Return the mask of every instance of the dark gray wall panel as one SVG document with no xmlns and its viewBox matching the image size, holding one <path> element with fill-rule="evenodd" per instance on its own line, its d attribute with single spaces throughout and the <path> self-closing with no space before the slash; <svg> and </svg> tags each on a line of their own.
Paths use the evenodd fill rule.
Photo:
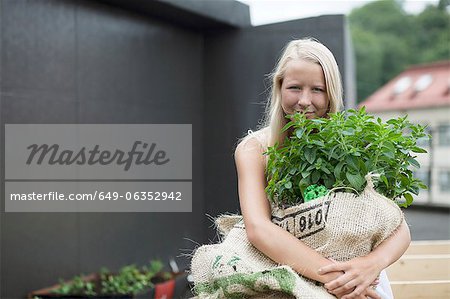
<svg viewBox="0 0 450 299">
<path fill-rule="evenodd" d="M 76 123 L 77 119 L 77 110 L 78 104 L 75 96 L 67 93 L 58 93 L 50 94 L 51 92 L 42 93 L 40 92 L 19 90 L 15 91 L 4 92 L 2 95 L 2 110 L 1 108 L 2 118 L 5 123 Z"/>
<path fill-rule="evenodd" d="M 159 214 L 135 213 L 93 213 L 80 215 L 80 244 L 79 248 L 80 254 L 79 264 L 82 269 L 94 271 L 105 265 L 112 269 L 116 269 L 123 265 L 133 263 L 141 265 L 147 264 L 150 259 L 158 257 L 166 261 L 170 257 L 177 257 L 182 253 L 182 249 L 193 248 L 193 243 L 185 238 L 193 238 L 193 229 L 189 223 L 196 222 L 189 213 L 163 213 Z"/>
<path fill-rule="evenodd" d="M 2 2 L 2 17 L 3 59 L 2 70 L 3 77 L 2 86 L 3 90 L 7 92 L 30 91 L 58 91 L 73 92 L 75 88 L 75 10 L 75 6 L 67 4 L 63 1 L 39 1 L 7 0 Z"/>
<path fill-rule="evenodd" d="M 69 277 L 81 270 L 78 262 L 79 258 L 79 235 L 77 227 L 79 220 L 78 214 L 64 213 L 4 213 L 2 217 L 2 262 L 1 277 L 2 291 L 1 298 L 24 298 L 25 294 L 29 291 L 54 284 L 59 277 Z"/>
<path fill-rule="evenodd" d="M 146 20 L 139 17 L 134 17 L 133 22 L 127 21 L 119 12 L 108 13 L 104 11 L 88 10 L 78 12 L 79 76 L 78 81 L 80 105 L 80 115 L 86 117 L 91 114 L 95 117 L 80 120 L 84 122 L 96 122 L 95 118 L 96 113 L 89 113 L 93 107 L 97 111 L 92 105 L 104 106 L 109 112 L 105 116 L 117 114 L 131 122 L 149 122 L 162 121 L 154 118 L 153 111 L 160 109 L 166 109 L 176 114 L 172 116 L 164 114 L 167 123 L 178 123 L 176 113 L 183 113 L 182 109 L 202 108 L 202 37 L 198 35 L 177 28 Z M 134 109 L 140 109 L 149 113 L 145 118 L 136 119 L 135 114 L 126 112 L 138 112 Z M 130 106 L 131 111 L 118 110 L 114 112 L 117 107 L 108 107 L 115 104 Z M 197 113 L 190 115 L 200 119 Z M 161 115 L 159 110 L 157 115 Z"/>
</svg>

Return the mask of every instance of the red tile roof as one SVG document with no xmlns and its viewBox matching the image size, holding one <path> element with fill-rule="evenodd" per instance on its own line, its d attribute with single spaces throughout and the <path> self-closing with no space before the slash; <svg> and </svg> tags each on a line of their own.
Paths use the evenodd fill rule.
<svg viewBox="0 0 450 299">
<path fill-rule="evenodd" d="M 439 62 L 414 66 L 406 70 L 390 81 L 370 96 L 363 102 L 359 104 L 359 107 L 366 106 L 366 110 L 370 112 L 416 109 L 433 107 L 450 106 L 450 61 L 441 61 Z"/>
</svg>

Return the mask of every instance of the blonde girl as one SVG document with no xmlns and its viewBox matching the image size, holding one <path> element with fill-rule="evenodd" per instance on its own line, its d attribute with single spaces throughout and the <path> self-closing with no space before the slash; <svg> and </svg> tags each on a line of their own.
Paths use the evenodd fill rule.
<svg viewBox="0 0 450 299">
<path fill-rule="evenodd" d="M 281 134 L 280 130 L 287 122 L 285 115 L 303 111 L 310 118 L 327 117 L 328 113 L 339 111 L 342 106 L 342 85 L 338 66 L 332 52 L 321 43 L 310 38 L 291 41 L 287 44 L 272 75 L 271 96 L 267 106 L 263 125 L 255 132 L 251 132 L 239 142 L 234 153 L 238 177 L 239 200 L 248 238 L 255 247 L 277 263 L 289 265 L 299 274 L 324 284 L 329 292 L 342 299 L 357 298 L 392 298 L 392 293 L 383 270 L 402 256 L 410 242 L 410 233 L 406 223 L 402 224 L 392 236 L 366 256 L 358 257 L 345 262 L 335 262 L 327 259 L 283 229 L 271 222 L 271 207 L 264 190 L 267 185 L 265 174 L 267 160 L 263 153 L 268 146 L 272 146 L 277 142 L 282 143 L 288 132 Z M 380 280 L 376 279 L 381 275 Z"/>
</svg>

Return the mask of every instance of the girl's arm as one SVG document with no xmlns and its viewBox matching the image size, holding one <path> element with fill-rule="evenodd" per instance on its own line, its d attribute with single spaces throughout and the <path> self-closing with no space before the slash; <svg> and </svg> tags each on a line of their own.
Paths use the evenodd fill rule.
<svg viewBox="0 0 450 299">
<path fill-rule="evenodd" d="M 354 289 L 352 293 L 342 297 L 343 299 L 354 298 L 363 292 L 379 274 L 383 270 L 399 259 L 404 254 L 410 243 L 411 239 L 409 229 L 405 221 L 404 221 L 395 232 L 370 253 L 367 256 L 355 258 L 346 262 L 339 262 L 328 265 L 319 269 L 320 273 L 325 274 L 329 272 L 336 273 L 333 271 L 344 271 L 345 274 L 334 280 L 325 284 L 325 286 L 331 293 L 340 293 Z"/>
<path fill-rule="evenodd" d="M 236 149 L 235 154 L 235 160 L 238 177 L 238 185 L 240 205 L 249 241 L 259 250 L 277 263 L 288 265 L 298 273 L 311 279 L 325 283 L 337 278 L 343 274 L 342 270 L 333 271 L 329 271 L 325 274 L 319 274 L 318 269 L 332 263 L 331 261 L 323 257 L 314 250 L 280 227 L 271 222 L 271 214 L 270 205 L 265 192 L 266 181 L 265 176 L 265 160 L 262 154 L 263 150 L 260 144 L 255 138 L 241 142 Z"/>
</svg>

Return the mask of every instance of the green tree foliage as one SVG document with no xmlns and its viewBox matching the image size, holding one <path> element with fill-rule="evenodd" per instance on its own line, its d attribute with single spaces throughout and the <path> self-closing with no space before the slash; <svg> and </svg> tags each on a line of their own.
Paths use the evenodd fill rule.
<svg viewBox="0 0 450 299">
<path fill-rule="evenodd" d="M 445 7 L 449 7 L 449 0 L 441 0 L 437 6 L 429 6 L 415 18 L 418 25 L 417 38 L 417 48 L 420 49 L 420 55 L 417 62 L 424 62 L 449 59 L 450 55 L 450 43 L 449 39 L 450 33 L 450 17 Z"/>
<path fill-rule="evenodd" d="M 371 2 L 359 8 L 353 10 L 349 16 L 349 21 L 357 62 L 357 87 L 358 97 L 361 102 L 379 88 L 409 66 L 416 64 L 450 59 L 450 15 L 448 11 L 450 0 L 442 0 L 436 5 L 428 5 L 419 15 L 412 15 L 405 12 L 402 1 L 388 0 L 381 0 Z"/>
<path fill-rule="evenodd" d="M 354 27 L 352 30 L 352 37 L 354 41 L 355 54 L 357 73 L 357 92 L 360 99 L 362 95 L 367 95 L 378 88 L 382 83 L 382 68 L 383 46 L 379 41 L 376 34 L 362 29 L 358 27 Z"/>
</svg>

